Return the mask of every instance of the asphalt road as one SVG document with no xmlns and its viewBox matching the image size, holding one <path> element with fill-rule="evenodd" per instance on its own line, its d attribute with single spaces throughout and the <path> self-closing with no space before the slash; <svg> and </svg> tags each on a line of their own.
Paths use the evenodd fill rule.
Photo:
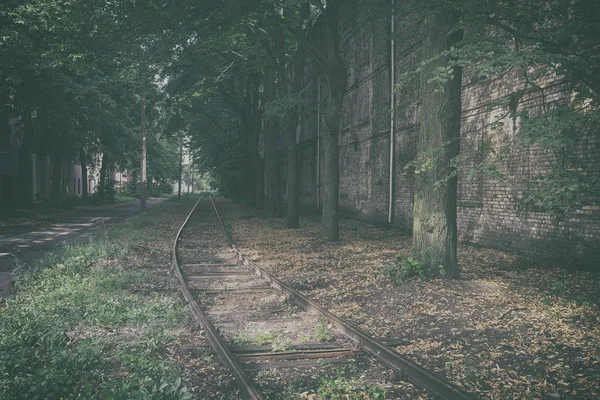
<svg viewBox="0 0 600 400">
<path fill-rule="evenodd" d="M 65 243 L 72 243 L 104 234 L 110 229 L 126 218 L 139 213 L 139 202 L 115 205 L 77 209 L 71 212 L 48 218 L 46 222 L 27 225 L 4 227 L 0 232 L 0 297 L 6 294 L 9 287 L 11 272 L 17 263 L 31 264 L 42 257 L 46 253 Z M 149 208 L 166 200 L 168 198 L 154 198 L 147 201 L 147 207 Z"/>
</svg>

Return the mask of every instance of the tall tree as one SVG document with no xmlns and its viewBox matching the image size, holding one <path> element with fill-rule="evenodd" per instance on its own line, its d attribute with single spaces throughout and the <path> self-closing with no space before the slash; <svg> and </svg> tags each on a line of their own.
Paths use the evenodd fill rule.
<svg viewBox="0 0 600 400">
<path fill-rule="evenodd" d="M 417 143 L 417 152 L 419 156 L 428 158 L 429 166 L 416 175 L 415 182 L 413 240 L 412 251 L 423 267 L 435 274 L 451 278 L 458 278 L 459 274 L 456 252 L 457 248 L 457 180 L 456 175 L 439 185 L 440 180 L 449 173 L 452 161 L 459 153 L 460 128 L 461 124 L 461 86 L 462 72 L 460 67 L 456 66 L 447 72 L 452 76 L 447 76 L 442 83 L 437 79 L 440 69 L 446 69 L 449 62 L 447 52 L 462 39 L 462 31 L 453 30 L 456 19 L 451 13 L 433 13 L 425 17 L 424 26 L 425 35 L 422 44 L 422 56 L 426 63 L 421 75 L 420 91 L 421 97 L 421 118 Z"/>
<path fill-rule="evenodd" d="M 322 20 L 324 36 L 322 55 L 319 61 L 328 89 L 327 107 L 324 118 L 324 131 L 322 135 L 323 153 L 323 166 L 324 164 L 322 187 L 323 200 L 322 204 L 321 235 L 329 241 L 339 241 L 339 138 L 344 97 L 346 92 L 347 76 L 347 70 L 340 51 L 341 35 L 340 21 L 341 17 L 341 0 L 327 1 L 326 5 L 318 1 L 317 5 L 322 9 Z"/>
<path fill-rule="evenodd" d="M 310 16 L 310 8 L 308 2 L 301 5 L 297 22 L 298 35 L 301 35 L 301 40 L 297 42 L 296 48 L 292 63 L 290 72 L 291 78 L 288 95 L 296 96 L 296 101 L 291 101 L 291 108 L 287 110 L 287 114 L 284 120 L 284 126 L 287 149 L 287 199 L 286 228 L 299 228 L 300 190 L 300 172 L 297 138 L 296 136 L 299 123 L 300 108 L 302 103 L 299 100 L 306 64 L 306 52 L 304 47 L 302 41 L 308 40 L 306 24 Z"/>
</svg>

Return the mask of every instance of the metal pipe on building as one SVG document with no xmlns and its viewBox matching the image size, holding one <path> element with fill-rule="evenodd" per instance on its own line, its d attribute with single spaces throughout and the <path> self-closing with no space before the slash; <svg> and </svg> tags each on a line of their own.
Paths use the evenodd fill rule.
<svg viewBox="0 0 600 400">
<path fill-rule="evenodd" d="M 389 188 L 388 211 L 388 223 L 392 224 L 393 216 L 394 192 L 394 165 L 395 143 L 395 64 L 395 12 L 394 8 L 395 4 L 395 0 L 391 0 L 391 7 L 392 5 L 390 32 L 391 30 L 390 51 L 391 58 L 390 67 L 390 100 L 391 104 L 390 117 L 390 135 L 389 174 Z"/>
</svg>

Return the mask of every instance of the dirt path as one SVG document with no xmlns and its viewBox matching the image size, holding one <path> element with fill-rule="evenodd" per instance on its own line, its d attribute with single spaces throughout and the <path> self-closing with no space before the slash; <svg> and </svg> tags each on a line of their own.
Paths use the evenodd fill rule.
<svg viewBox="0 0 600 400">
<path fill-rule="evenodd" d="M 124 219 L 138 213 L 139 209 L 138 203 L 128 203 L 115 205 L 87 208 L 82 208 L 48 217 L 46 221 L 30 224 L 15 224 L 3 226 L 0 232 L 0 297 L 4 297 L 9 289 L 12 271 L 18 263 L 30 264 L 41 258 L 46 253 L 51 251 L 61 244 L 83 240 L 106 233 L 110 228 Z M 151 207 L 166 200 L 168 198 L 156 198 L 148 200 L 147 206 Z"/>
</svg>

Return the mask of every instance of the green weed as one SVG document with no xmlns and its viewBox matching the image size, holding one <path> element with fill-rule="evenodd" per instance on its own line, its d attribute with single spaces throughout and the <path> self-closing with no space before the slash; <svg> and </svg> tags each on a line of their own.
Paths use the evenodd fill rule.
<svg viewBox="0 0 600 400">
<path fill-rule="evenodd" d="M 178 377 L 178 366 L 166 358 L 166 348 L 173 338 L 166 332 L 179 327 L 189 320 L 189 314 L 176 295 L 160 294 L 137 295 L 128 289 L 131 285 L 152 280 L 153 276 L 145 272 L 125 270 L 118 262 L 128 255 L 132 245 L 140 240 L 131 223 L 106 237 L 75 246 L 68 246 L 45 257 L 33 267 L 20 267 L 16 279 L 16 294 L 6 300 L 0 312 L 0 399 L 18 399 L 190 399 L 191 395 Z M 151 217 L 143 223 L 151 227 Z"/>
<path fill-rule="evenodd" d="M 376 387 L 366 387 L 360 383 L 360 379 L 354 378 L 347 379 L 343 371 L 339 370 L 334 378 L 328 377 L 322 377 L 317 392 L 319 398 L 334 400 L 343 399 L 361 399 L 384 400 L 386 395 L 386 393 L 384 389 Z"/>
<path fill-rule="evenodd" d="M 315 334 L 315 338 L 320 342 L 328 342 L 332 340 L 333 339 L 333 335 L 332 334 L 326 325 L 326 321 L 322 320 L 320 320 L 317 326 Z"/>
<path fill-rule="evenodd" d="M 277 338 L 271 343 L 273 352 L 283 352 L 288 351 L 292 343 L 291 339 L 279 337 L 280 338 Z"/>
<path fill-rule="evenodd" d="M 419 261 L 409 256 L 399 253 L 396 257 L 395 263 L 389 266 L 384 269 L 384 275 L 394 283 L 396 284 L 400 284 L 413 278 L 418 277 L 422 279 L 426 279 L 432 277 L 432 272 L 423 267 L 419 262 Z M 444 268 L 440 268 L 442 272 Z"/>
</svg>

